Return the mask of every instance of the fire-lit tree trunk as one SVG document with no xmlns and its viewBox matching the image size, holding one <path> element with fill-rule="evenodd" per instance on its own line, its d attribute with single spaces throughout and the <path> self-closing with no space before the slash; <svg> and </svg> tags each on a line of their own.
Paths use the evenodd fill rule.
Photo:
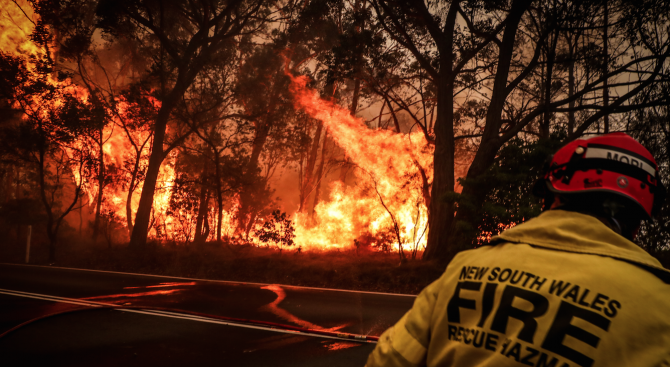
<svg viewBox="0 0 670 367">
<path fill-rule="evenodd" d="M 126 207 L 125 205 L 126 213 L 126 221 L 128 232 L 129 237 L 132 236 L 133 229 L 134 225 L 133 224 L 132 201 L 132 197 L 135 191 L 136 187 L 137 176 L 139 169 L 140 160 L 141 158 L 139 153 L 136 157 L 134 166 L 126 198 Z"/>
<path fill-rule="evenodd" d="M 130 180 L 128 191 L 126 197 L 126 203 L 125 207 L 126 211 L 126 220 L 128 231 L 129 236 L 132 236 L 133 228 L 134 226 L 133 221 L 132 202 L 132 198 L 138 185 L 138 176 L 140 168 L 141 152 L 149 139 L 147 139 L 139 150 L 136 149 L 136 155 Z"/>
<path fill-rule="evenodd" d="M 328 131 L 327 128 L 324 135 L 323 142 L 321 152 L 321 157 L 320 162 L 315 175 L 316 184 L 314 198 L 312 207 L 311 212 L 311 216 L 314 217 L 315 209 L 320 199 L 321 190 L 321 186 L 323 179 L 325 161 L 325 157 L 327 152 L 326 150 L 326 146 L 328 138 Z"/>
<path fill-rule="evenodd" d="M 398 134 L 402 133 L 401 129 L 396 112 L 392 103 L 389 99 L 387 94 L 385 93 L 381 95 L 383 99 L 384 99 L 385 105 L 389 107 L 389 111 L 394 124 L 395 129 Z"/>
<path fill-rule="evenodd" d="M 98 145 L 98 172 L 97 176 L 98 186 L 98 191 L 96 201 L 95 217 L 94 221 L 93 234 L 93 241 L 96 241 L 99 233 L 100 220 L 103 197 L 105 182 L 105 170 L 103 142 L 103 132 L 101 128 L 99 132 L 99 141 L 95 141 Z"/>
<path fill-rule="evenodd" d="M 454 171 L 455 165 L 455 150 L 453 112 L 453 93 L 454 85 L 453 64 L 454 30 L 459 1 L 454 1 L 451 5 L 446 19 L 441 37 L 433 36 L 443 41 L 437 44 L 440 55 L 440 71 L 437 81 L 437 115 L 434 129 L 435 137 L 434 164 L 434 173 L 431 194 L 429 225 L 430 230 L 428 234 L 426 249 L 424 253 L 424 259 L 434 259 L 444 257 L 448 248 L 448 238 L 454 216 L 454 200 L 447 195 L 453 195 L 455 183 Z"/>
<path fill-rule="evenodd" d="M 206 184 L 208 172 L 208 161 L 205 156 L 204 162 L 205 161 L 200 180 L 200 192 L 198 212 L 196 220 L 196 225 L 194 237 L 194 243 L 200 243 L 205 241 L 207 237 L 203 237 L 203 222 L 206 218 L 206 213 L 208 212 L 209 192 L 208 185 Z"/>
<path fill-rule="evenodd" d="M 318 153 L 318 149 L 323 128 L 323 122 L 317 120 L 317 126 L 309 153 L 308 151 L 307 163 L 304 169 L 304 175 L 301 183 L 299 212 L 307 211 L 307 202 L 314 187 L 313 182 L 314 173 L 313 173 Z"/>
<path fill-rule="evenodd" d="M 435 126 L 434 176 L 431 193 L 429 229 L 427 244 L 424 254 L 424 259 L 433 259 L 442 257 L 446 255 L 449 233 L 454 216 L 454 203 L 452 198 L 445 197 L 454 193 L 455 180 L 454 175 L 454 158 L 455 149 L 453 119 L 453 79 L 444 71 L 438 82 L 438 105 Z M 445 55 L 441 61 L 441 70 L 447 70 L 452 67 L 451 57 Z"/>
<path fill-rule="evenodd" d="M 156 120 L 152 147 L 146 174 L 132 232 L 130 246 L 145 246 L 148 233 L 150 220 L 157 180 L 161 165 L 165 157 L 163 146 L 167 125 L 170 115 L 176 104 L 177 100 L 185 91 L 188 85 L 192 82 L 192 78 L 189 80 L 183 80 L 177 84 L 162 104 Z M 181 79 L 186 79 L 186 76 L 180 75 Z"/>
<path fill-rule="evenodd" d="M 240 206 L 238 214 L 239 219 L 238 228 L 247 238 L 251 230 L 256 214 L 252 202 L 252 192 L 267 183 L 250 179 L 260 171 L 259 163 L 260 155 L 267 140 L 271 126 L 270 118 L 270 114 L 262 121 L 255 123 L 256 128 L 256 132 L 252 147 L 252 152 L 245 174 L 247 178 L 245 181 L 245 185 L 240 194 Z M 272 111 L 274 110 L 274 103 L 271 103 Z M 273 101 L 277 98 L 275 94 Z"/>
<path fill-rule="evenodd" d="M 139 178 L 142 155 L 146 145 L 151 141 L 152 135 L 148 134 L 144 141 L 139 141 L 136 143 L 133 137 L 133 134 L 129 128 L 124 118 L 117 114 L 117 116 L 121 121 L 121 126 L 126 134 L 126 135 L 134 150 L 135 155 L 130 176 L 130 180 L 128 186 L 128 190 L 126 194 L 126 201 L 125 205 L 126 217 L 126 223 L 128 231 L 128 236 L 131 237 L 133 230 L 133 221 L 132 198 L 139 184 Z"/>
<path fill-rule="evenodd" d="M 299 212 L 310 212 L 308 201 L 312 193 L 315 193 L 317 186 L 319 183 L 321 174 L 314 171 L 319 152 L 319 147 L 321 144 L 321 137 L 323 133 L 324 123 L 319 120 L 313 137 L 307 160 L 307 164 L 305 168 L 305 172 L 303 180 L 301 184 L 301 190 Z M 330 80 L 324 87 L 323 95 L 330 97 L 334 94 L 335 88 L 335 84 L 334 80 Z M 318 199 L 314 199 L 313 201 L 315 204 Z"/>
<path fill-rule="evenodd" d="M 203 230 L 201 236 L 203 242 L 206 241 L 209 236 L 210 232 L 209 217 L 209 210 L 206 210 L 204 215 L 203 222 Z M 207 200 L 210 199 L 208 195 Z"/>
<path fill-rule="evenodd" d="M 78 233 L 80 237 L 82 235 L 83 221 L 83 203 L 79 206 L 78 211 L 79 222 L 78 229 Z"/>
<path fill-rule="evenodd" d="M 220 158 L 218 152 L 215 152 L 215 175 L 216 185 L 217 215 L 216 238 L 217 244 L 221 244 L 222 229 L 223 217 L 223 194 L 221 178 L 220 162 Z"/>
</svg>

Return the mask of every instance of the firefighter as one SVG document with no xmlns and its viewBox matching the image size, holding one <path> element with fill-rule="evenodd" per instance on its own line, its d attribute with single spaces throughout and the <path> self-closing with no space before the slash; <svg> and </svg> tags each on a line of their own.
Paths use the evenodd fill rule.
<svg viewBox="0 0 670 367">
<path fill-rule="evenodd" d="M 537 367 L 670 366 L 670 273 L 658 261 L 632 242 L 643 220 L 648 220 L 657 213 L 663 200 L 664 190 L 654 158 L 642 145 L 623 132 L 572 141 L 555 153 L 545 173 L 535 186 L 534 193 L 545 199 L 545 206 L 542 214 L 494 237 L 489 245 L 459 253 L 450 263 L 442 276 L 422 291 L 412 307 L 396 325 L 384 332 L 367 362 L 367 366 L 532 366 Z"/>
</svg>

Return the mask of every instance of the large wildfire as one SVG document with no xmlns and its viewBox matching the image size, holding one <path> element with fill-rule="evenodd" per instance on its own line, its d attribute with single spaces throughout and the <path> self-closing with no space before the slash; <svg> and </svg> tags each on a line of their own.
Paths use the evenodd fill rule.
<svg viewBox="0 0 670 367">
<path fill-rule="evenodd" d="M 431 172 L 432 152 L 422 133 L 400 134 L 386 130 L 371 130 L 361 120 L 353 116 L 345 109 L 332 102 L 321 99 L 316 91 L 307 87 L 308 78 L 291 76 L 291 89 L 296 99 L 297 106 L 324 123 L 337 143 L 357 166 L 358 185 L 346 186 L 339 182 L 333 182 L 329 200 L 318 204 L 315 210 L 317 224 L 310 228 L 304 215 L 297 214 L 297 243 L 306 247 L 328 248 L 349 246 L 365 234 L 377 239 L 389 229 L 399 231 L 400 243 L 416 248 L 426 244 L 427 208 L 423 192 L 421 172 Z"/>
<path fill-rule="evenodd" d="M 289 213 L 295 227 L 295 245 L 305 250 L 345 249 L 361 245 L 380 245 L 384 243 L 392 249 L 423 250 L 426 242 L 428 210 L 426 203 L 427 188 L 432 180 L 432 149 L 421 132 L 399 133 L 384 129 L 373 129 L 333 101 L 321 98 L 316 90 L 309 87 L 307 77 L 288 74 L 291 80 L 290 89 L 295 101 L 295 106 L 323 124 L 330 137 L 344 153 L 353 169 L 350 177 L 347 181 L 333 180 L 328 184 L 328 198 L 320 201 L 309 214 L 302 212 Z M 170 199 L 175 187 L 178 150 L 173 150 L 162 164 L 158 185 L 153 204 L 150 238 L 172 240 L 182 242 L 192 240 L 195 214 L 191 211 L 175 211 L 170 208 Z M 111 114 L 116 121 L 104 128 L 104 163 L 121 167 L 139 154 L 140 167 L 146 167 L 151 147 L 150 134 L 135 123 L 136 129 L 122 128 L 129 125 L 127 120 L 135 118 L 127 102 L 119 97 L 117 101 L 118 110 Z M 0 46 L 3 51 L 29 60 L 29 54 L 44 52 L 40 47 L 32 43 L 29 36 L 34 26 L 30 5 L 19 3 L 23 10 L 10 1 L 2 1 L 2 18 L 0 22 Z M 125 185 L 111 185 L 104 188 L 103 212 L 126 228 L 130 222 L 127 217 L 129 211 L 134 217 L 142 190 L 141 182 L 128 194 L 132 178 L 128 172 L 120 179 Z M 223 212 L 223 237 L 234 237 L 239 199 L 235 197 Z M 84 185 L 86 201 L 92 211 L 99 189 L 94 179 Z M 73 87 L 72 94 L 85 101 L 89 97 L 85 89 Z M 210 207 L 208 220 L 213 229 L 218 220 L 216 209 Z M 254 227 L 246 240 L 261 245 Z M 216 240 L 216 231 L 211 231 L 207 240 Z M 73 169 L 72 179 L 76 182 L 81 179 Z M 153 99 L 154 108 L 160 108 L 160 102 Z"/>
</svg>

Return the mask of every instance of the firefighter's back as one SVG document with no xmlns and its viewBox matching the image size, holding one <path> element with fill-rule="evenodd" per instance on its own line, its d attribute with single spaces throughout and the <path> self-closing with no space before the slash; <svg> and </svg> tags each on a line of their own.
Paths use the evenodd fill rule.
<svg viewBox="0 0 670 367">
<path fill-rule="evenodd" d="M 513 241 L 461 253 L 452 262 L 439 282 L 430 324 L 430 343 L 427 352 L 427 365 L 480 366 L 657 366 L 670 362 L 670 287 L 662 278 L 667 274 L 657 261 L 633 244 L 610 231 L 591 216 L 552 210 L 514 231 L 508 231 L 503 237 Z"/>
</svg>

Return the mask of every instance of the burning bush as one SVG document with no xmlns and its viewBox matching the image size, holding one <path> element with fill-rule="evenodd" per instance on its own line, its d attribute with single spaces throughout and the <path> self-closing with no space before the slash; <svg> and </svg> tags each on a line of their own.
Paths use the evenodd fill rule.
<svg viewBox="0 0 670 367">
<path fill-rule="evenodd" d="M 294 246 L 295 230 L 292 222 L 288 217 L 286 213 L 278 210 L 274 210 L 271 215 L 270 219 L 264 223 L 260 229 L 255 232 L 261 242 L 265 243 L 272 242 L 279 246 L 281 250 L 285 246 Z"/>
</svg>

